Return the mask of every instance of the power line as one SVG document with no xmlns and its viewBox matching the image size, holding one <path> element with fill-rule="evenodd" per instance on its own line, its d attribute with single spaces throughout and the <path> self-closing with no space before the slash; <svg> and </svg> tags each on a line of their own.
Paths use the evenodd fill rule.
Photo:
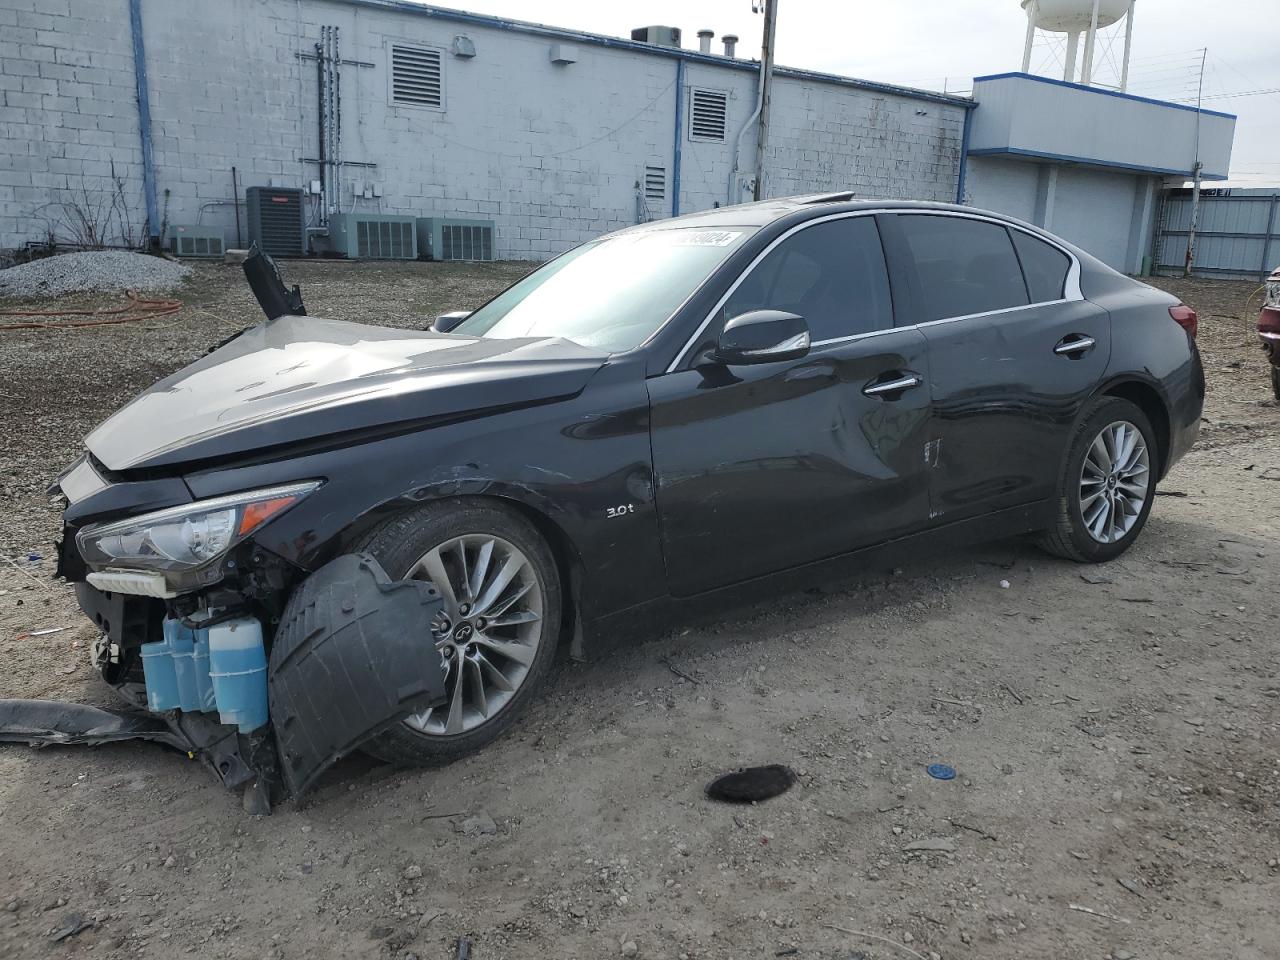
<svg viewBox="0 0 1280 960">
<path fill-rule="evenodd" d="M 1280 88 L 1271 88 L 1269 89 L 1237 91 L 1215 94 L 1205 94 L 1202 99 L 1206 100 L 1217 99 L 1227 99 L 1268 95 L 1280 94 Z M 1177 102 L 1194 102 L 1196 98 L 1192 97 Z"/>
</svg>

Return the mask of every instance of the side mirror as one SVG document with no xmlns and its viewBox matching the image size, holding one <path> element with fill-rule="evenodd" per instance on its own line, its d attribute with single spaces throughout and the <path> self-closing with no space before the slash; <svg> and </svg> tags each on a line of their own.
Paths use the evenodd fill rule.
<svg viewBox="0 0 1280 960">
<path fill-rule="evenodd" d="M 434 321 L 431 328 L 435 332 L 445 333 L 449 332 L 459 325 L 471 315 L 471 311 L 453 311 L 438 315 Z"/>
<path fill-rule="evenodd" d="M 806 321 L 798 315 L 778 310 L 754 310 L 728 320 L 710 357 L 712 361 L 727 365 L 750 365 L 799 359 L 809 352 L 811 341 Z"/>
</svg>

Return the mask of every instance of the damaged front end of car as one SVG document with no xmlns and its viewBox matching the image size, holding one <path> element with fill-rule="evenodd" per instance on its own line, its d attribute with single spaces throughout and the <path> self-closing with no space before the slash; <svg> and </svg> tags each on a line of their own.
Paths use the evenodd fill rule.
<svg viewBox="0 0 1280 960">
<path fill-rule="evenodd" d="M 443 606 L 435 587 L 424 581 L 393 581 L 370 554 L 342 553 L 306 567 L 260 545 L 258 534 L 325 486 L 321 476 L 210 497 L 197 497 L 184 475 L 189 463 L 159 468 L 101 461 L 140 448 L 201 440 L 213 431 L 174 432 L 179 408 L 199 410 L 202 401 L 181 385 L 182 371 L 141 397 L 156 404 L 140 417 L 117 414 L 87 439 L 88 449 L 49 489 L 50 499 L 65 508 L 56 575 L 74 586 L 81 609 L 102 631 L 91 655 L 103 678 L 133 709 L 115 712 L 78 704 L 28 700 L 0 700 L 0 741 L 90 746 L 127 739 L 153 740 L 181 750 L 209 767 L 229 789 L 242 790 L 247 811 L 264 814 L 283 797 L 301 798 L 333 763 L 405 716 L 437 706 L 445 698 L 445 668 L 434 648 L 422 646 Z M 266 355 L 289 344 L 269 332 L 274 319 L 287 324 L 306 314 L 298 289 L 286 290 L 272 260 L 255 250 L 244 265 L 247 278 L 269 322 L 256 333 L 266 340 Z M 243 334 L 216 346 L 205 362 L 254 353 L 229 344 Z M 297 386 L 314 386 L 305 375 Z"/>
<path fill-rule="evenodd" d="M 251 258 L 245 268 L 268 320 L 241 331 L 143 391 L 87 434 L 84 453 L 49 489 L 64 510 L 57 575 L 74 586 L 81 607 L 102 633 L 93 657 L 105 680 L 145 717 L 162 718 L 180 748 L 206 762 L 228 787 L 244 788 L 250 810 L 308 790 L 336 759 L 445 702 L 446 683 L 460 691 L 463 665 L 441 656 L 458 649 L 439 633 L 458 606 L 443 569 L 424 577 L 398 566 L 392 578 L 366 546 L 370 531 L 435 499 L 509 494 L 520 501 L 548 502 L 527 450 L 546 441 L 526 429 L 544 407 L 578 395 L 609 360 L 609 353 L 556 337 L 488 338 L 306 316 L 297 291 L 286 291 L 268 258 Z M 104 724 L 94 715 L 9 704 L 11 739 L 40 743 L 103 742 L 95 730 L 151 730 L 147 724 Z M 570 477 L 554 475 L 557 488 L 573 489 Z M 499 670 L 492 684 L 512 682 Z M 479 656 L 466 669 L 483 670 Z M 478 444 L 492 431 L 501 439 Z"/>
<path fill-rule="evenodd" d="M 228 788 L 243 790 L 246 809 L 259 814 L 286 796 L 301 798 L 331 765 L 404 716 L 439 704 L 445 696 L 445 669 L 438 656 L 423 656 L 422 641 L 443 606 L 435 587 L 424 581 L 392 581 L 372 556 L 343 553 L 309 574 L 258 546 L 253 534 L 319 488 L 320 481 L 302 482 L 184 504 L 108 522 L 77 522 L 98 495 L 127 484 L 109 484 L 87 456 L 66 473 L 50 492 L 67 499 L 65 535 L 58 545 L 58 575 L 73 583 L 82 609 L 103 632 L 93 654 L 104 679 L 136 709 L 145 709 L 168 728 L 163 737 L 146 716 L 91 713 L 35 701 L 7 703 L 9 739 L 43 744 L 98 743 L 131 738 L 158 740 L 181 749 L 210 768 Z"/>
</svg>

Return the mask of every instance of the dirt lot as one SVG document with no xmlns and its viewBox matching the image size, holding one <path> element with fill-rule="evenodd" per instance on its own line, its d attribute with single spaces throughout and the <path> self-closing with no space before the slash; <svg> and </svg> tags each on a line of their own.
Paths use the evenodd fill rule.
<svg viewBox="0 0 1280 960">
<path fill-rule="evenodd" d="M 89 750 L 0 749 L 0 952 L 2 957 L 452 957 L 457 936 L 472 938 L 476 960 L 495 958 L 983 958 L 1280 958 L 1280 677 L 1275 576 L 1280 555 L 1280 422 L 1243 306 L 1252 284 L 1161 282 L 1198 308 L 1210 394 L 1201 444 L 1165 482 L 1146 533 L 1129 555 L 1103 568 L 1077 568 L 1020 543 L 1000 543 L 792 596 L 768 598 L 709 627 L 656 637 L 585 665 L 564 664 L 516 733 L 471 759 L 440 770 L 404 773 L 361 760 L 345 762 L 308 806 L 257 819 L 186 758 L 146 744 Z M 138 390 L 257 317 L 235 269 L 207 265 L 180 291 L 181 313 L 142 325 L 0 334 L 0 406 L 6 427 L 0 457 L 0 695 L 111 702 L 85 662 L 92 632 L 46 559 L 58 519 L 42 493 L 93 424 Z M 523 268 L 289 264 L 314 314 L 411 325 L 443 309 L 471 306 Z M 733 810 L 704 800 L 700 788 L 716 772 L 748 762 L 788 762 L 802 774 L 797 789 L 760 806 Z M 50 937 L 74 911 L 97 925 L 55 944 Z M 959 769 L 955 781 L 930 780 L 924 766 L 940 760 Z M 462 831 L 465 818 L 491 816 L 494 832 Z"/>
</svg>

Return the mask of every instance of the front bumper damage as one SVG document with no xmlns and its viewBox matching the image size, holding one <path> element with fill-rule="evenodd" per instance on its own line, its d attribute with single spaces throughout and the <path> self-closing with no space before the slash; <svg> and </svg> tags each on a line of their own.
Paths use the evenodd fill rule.
<svg viewBox="0 0 1280 960">
<path fill-rule="evenodd" d="M 48 745 L 93 745 L 130 739 L 152 740 L 180 750 L 209 767 L 229 789 L 243 789 L 246 810 L 267 813 L 272 803 L 289 796 L 299 801 L 334 763 L 406 716 L 445 701 L 445 665 L 430 642 L 432 621 L 441 613 L 444 603 L 433 586 L 422 581 L 392 581 L 375 559 L 367 554 L 347 554 L 336 558 L 301 582 L 288 599 L 270 648 L 267 676 L 269 722 L 247 733 L 218 721 L 218 713 L 172 710 L 156 713 L 109 711 L 85 705 L 25 700 L 0 700 L 0 741 Z M 77 586 L 83 609 L 104 630 L 104 642 L 125 645 L 123 663 L 156 633 L 154 618 L 139 617 L 137 604 Z M 146 705 L 145 689 L 104 674 L 134 705 Z"/>
</svg>

